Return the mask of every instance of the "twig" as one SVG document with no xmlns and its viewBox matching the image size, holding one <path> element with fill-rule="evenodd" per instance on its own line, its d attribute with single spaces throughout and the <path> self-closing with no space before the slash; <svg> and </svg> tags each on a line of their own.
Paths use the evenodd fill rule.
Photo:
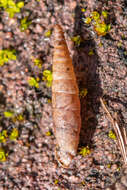
<svg viewBox="0 0 127 190">
<path fill-rule="evenodd" d="M 126 163 L 127 165 L 127 160 L 126 147 L 125 147 L 127 143 L 127 135 L 124 127 L 123 130 L 123 137 L 120 129 L 120 128 L 116 120 L 117 120 L 117 114 L 115 114 L 115 119 L 113 118 L 105 105 L 103 100 L 102 99 L 101 97 L 100 100 L 101 104 L 107 115 L 112 124 L 112 125 L 117 137 L 119 146 L 120 146 L 121 153 L 123 157 L 125 165 Z"/>
</svg>

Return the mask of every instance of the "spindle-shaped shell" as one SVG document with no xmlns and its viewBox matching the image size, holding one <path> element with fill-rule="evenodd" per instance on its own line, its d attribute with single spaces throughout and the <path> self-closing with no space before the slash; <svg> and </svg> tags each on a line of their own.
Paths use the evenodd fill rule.
<svg viewBox="0 0 127 190">
<path fill-rule="evenodd" d="M 79 92 L 77 84 L 73 66 L 72 64 L 72 60 L 69 53 L 68 47 L 67 47 L 62 28 L 58 25 L 56 25 L 54 29 L 54 42 L 53 65 L 53 72 L 52 93 L 52 105 L 53 113 L 54 129 L 54 133 L 56 138 L 57 144 L 57 150 L 56 154 L 57 160 L 61 163 L 63 167 L 68 167 L 71 162 L 72 158 L 76 155 L 79 141 L 79 136 L 81 124 L 80 111 L 80 104 L 79 95 L 78 97 Z"/>
</svg>

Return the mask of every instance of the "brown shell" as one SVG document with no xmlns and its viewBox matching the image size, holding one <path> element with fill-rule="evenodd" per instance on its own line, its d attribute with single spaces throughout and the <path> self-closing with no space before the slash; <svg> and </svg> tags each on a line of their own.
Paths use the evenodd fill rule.
<svg viewBox="0 0 127 190">
<path fill-rule="evenodd" d="M 80 109 L 80 104 L 79 95 L 78 97 L 79 92 L 77 84 L 71 57 L 70 56 L 68 48 L 65 40 L 64 35 L 62 28 L 58 25 L 56 25 L 54 29 L 54 39 L 55 39 L 54 43 L 53 64 L 53 73 L 52 94 L 52 105 L 53 113 L 54 129 L 54 133 L 56 138 L 57 144 L 57 150 L 56 154 L 57 160 L 61 163 L 63 167 L 68 167 L 71 162 L 72 158 L 76 155 L 79 141 L 79 135 L 81 126 Z"/>
</svg>

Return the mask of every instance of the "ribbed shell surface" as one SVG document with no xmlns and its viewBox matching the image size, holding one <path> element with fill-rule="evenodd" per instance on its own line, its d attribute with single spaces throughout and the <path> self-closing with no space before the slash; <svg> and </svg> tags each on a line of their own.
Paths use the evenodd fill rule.
<svg viewBox="0 0 127 190">
<path fill-rule="evenodd" d="M 56 156 L 58 160 L 62 165 L 64 167 L 68 167 L 71 162 L 72 159 L 76 154 L 79 141 L 79 136 L 81 124 L 80 111 L 80 106 L 79 95 L 78 97 L 79 92 L 77 84 L 73 66 L 72 64 L 72 60 L 69 53 L 68 47 L 67 47 L 62 28 L 58 25 L 56 25 L 54 29 L 54 43 L 53 64 L 53 73 L 52 94 L 52 104 L 53 114 L 54 128 L 54 132 L 56 139 L 58 152 L 57 150 Z"/>
</svg>

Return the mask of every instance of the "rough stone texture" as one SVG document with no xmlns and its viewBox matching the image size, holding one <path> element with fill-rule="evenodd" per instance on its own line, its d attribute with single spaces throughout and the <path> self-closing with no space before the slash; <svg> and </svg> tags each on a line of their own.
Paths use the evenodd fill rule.
<svg viewBox="0 0 127 190">
<path fill-rule="evenodd" d="M 116 140 L 109 139 L 108 133 L 112 128 L 111 124 L 108 120 L 100 104 L 99 98 L 104 96 L 111 114 L 117 112 L 120 118 L 122 127 L 127 123 L 127 112 L 126 108 L 127 96 L 127 22 L 127 4 L 125 0 L 111 0 L 107 1 L 97 0 L 78 1 L 70 0 L 63 0 L 31 1 L 25 0 L 25 5 L 20 13 L 16 14 L 14 18 L 10 19 L 5 11 L 0 8 L 0 49 L 13 48 L 17 50 L 17 60 L 6 63 L 0 69 L 0 130 L 6 129 L 10 133 L 12 129 L 16 127 L 19 131 L 19 136 L 17 140 L 13 142 L 8 139 L 7 143 L 0 144 L 4 148 L 8 154 L 7 161 L 0 163 L 0 190 L 29 190 L 80 190 L 92 190 L 105 189 L 111 185 L 121 176 L 120 180 L 117 183 L 125 186 L 126 180 L 122 175 L 124 174 L 122 167 L 123 163 L 119 148 Z M 79 149 L 85 146 L 89 146 L 91 150 L 90 154 L 84 157 L 78 153 L 74 159 L 69 169 L 65 169 L 59 166 L 54 156 L 56 140 L 52 132 L 53 127 L 51 103 L 48 102 L 51 97 L 51 89 L 46 87 L 45 83 L 42 79 L 42 71 L 46 69 L 51 69 L 52 55 L 52 46 L 53 36 L 46 38 L 44 34 L 49 29 L 53 30 L 53 25 L 58 22 L 63 27 L 73 62 L 80 90 L 87 88 L 87 96 L 80 98 L 81 104 L 82 130 L 81 128 Z M 85 24 L 83 19 L 95 10 L 100 13 L 105 9 L 109 14 L 108 22 L 111 23 L 111 29 L 106 36 L 98 36 L 92 27 Z M 10 119 L 5 118 L 2 113 L 7 110 L 12 110 L 17 114 L 23 114 L 24 120 L 15 122 Z M 25 32 L 20 32 L 20 20 L 26 16 L 33 22 Z M 39 89 L 34 88 L 29 86 L 27 80 L 31 76 L 40 78 Z M 32 57 L 41 58 L 43 63 L 42 69 L 36 68 L 32 60 Z M 71 40 L 71 36 L 81 35 L 82 40 L 79 46 L 75 45 Z M 90 56 L 89 52 L 92 48 L 94 54 Z M 86 9 L 86 12 L 81 12 L 82 7 Z M 51 131 L 51 136 L 46 135 L 48 131 Z"/>
</svg>

